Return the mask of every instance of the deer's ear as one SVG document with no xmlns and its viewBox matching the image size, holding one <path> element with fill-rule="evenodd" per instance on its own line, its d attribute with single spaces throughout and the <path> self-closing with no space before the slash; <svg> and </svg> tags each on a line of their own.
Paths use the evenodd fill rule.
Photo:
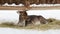
<svg viewBox="0 0 60 34">
<path fill-rule="evenodd" d="M 18 14 L 20 14 L 20 11 L 17 11 Z"/>
<path fill-rule="evenodd" d="M 29 10 L 20 10 L 22 11 L 17 11 L 18 14 L 20 14 L 20 12 L 25 12 Z"/>
</svg>

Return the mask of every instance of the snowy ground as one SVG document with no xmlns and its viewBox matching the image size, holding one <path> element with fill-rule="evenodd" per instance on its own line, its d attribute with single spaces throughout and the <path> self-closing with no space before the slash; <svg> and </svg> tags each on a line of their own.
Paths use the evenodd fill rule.
<svg viewBox="0 0 60 34">
<path fill-rule="evenodd" d="M 6 28 L 0 28 L 0 34 L 60 34 L 60 30 L 50 30 L 42 31 L 34 30 L 30 30 L 18 29 Z M 53 18 L 60 19 L 60 15 L 59 17 L 60 14 L 60 10 L 31 10 L 27 11 L 29 15 L 41 15 L 45 17 L 46 18 Z M 7 21 L 11 21 L 16 23 L 17 21 L 18 23 L 18 19 L 19 17 L 15 10 L 0 10 L 0 22 Z M 32 6 L 37 6 L 35 4 Z M 57 6 L 59 6 L 58 3 Z M 12 6 L 15 4 L 11 5 Z M 51 6 L 53 5 L 48 5 Z M 42 4 L 41 6 L 43 6 Z M 44 6 L 46 6 L 45 4 Z M 7 5 L 7 4 L 6 3 L 6 5 Z M 38 6 L 39 6 L 39 5 L 38 4 Z M 55 5 L 54 4 L 54 6 L 55 6 Z"/>
<path fill-rule="evenodd" d="M 3 22 L 11 22 L 18 23 L 19 19 L 19 15 L 17 14 L 17 10 L 0 10 L 0 23 Z M 31 10 L 27 11 L 28 15 L 41 15 L 45 18 L 52 18 L 59 19 L 60 21 L 60 15 L 59 17 L 60 13 L 60 10 Z"/>
<path fill-rule="evenodd" d="M 60 15 L 59 17 L 60 13 L 60 10 L 30 10 L 26 12 L 29 14 L 27 15 L 41 15 L 45 18 L 53 18 L 60 19 Z M 16 23 L 17 21 L 18 23 L 19 15 L 17 14 L 17 10 L 0 10 L 0 23 L 2 21 L 6 22 L 4 21 L 11 21 Z"/>
<path fill-rule="evenodd" d="M 37 4 L 33 4 L 29 6 L 35 6 L 33 7 L 40 6 L 60 6 L 60 4 L 43 4 L 35 5 Z M 25 6 L 23 4 L 15 5 L 14 3 L 10 5 L 7 3 L 6 3 L 2 6 Z"/>
<path fill-rule="evenodd" d="M 0 34 L 60 34 L 60 30 L 50 30 L 42 31 L 34 30 L 30 30 L 18 29 L 6 28 L 0 28 Z"/>
</svg>

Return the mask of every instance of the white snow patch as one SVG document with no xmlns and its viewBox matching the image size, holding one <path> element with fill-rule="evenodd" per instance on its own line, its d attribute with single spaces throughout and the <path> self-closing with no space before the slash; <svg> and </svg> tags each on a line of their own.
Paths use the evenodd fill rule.
<svg viewBox="0 0 60 34">
<path fill-rule="evenodd" d="M 0 34 L 60 34 L 60 30 L 48 30 L 44 31 L 32 30 L 28 30 L 22 29 L 18 29 L 6 28 L 0 28 Z"/>
</svg>

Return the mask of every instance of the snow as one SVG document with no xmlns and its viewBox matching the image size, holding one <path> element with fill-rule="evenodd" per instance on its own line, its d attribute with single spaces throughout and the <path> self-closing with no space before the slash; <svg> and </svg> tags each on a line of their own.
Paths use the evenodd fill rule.
<svg viewBox="0 0 60 34">
<path fill-rule="evenodd" d="M 37 4 L 33 4 L 31 5 L 30 6 L 30 7 L 35 6 L 33 7 L 40 6 L 60 6 L 60 4 L 43 4 L 35 5 Z M 7 3 L 6 3 L 2 6 L 25 6 L 23 4 L 15 5 L 14 3 L 10 5 Z"/>
<path fill-rule="evenodd" d="M 51 30 L 41 31 L 35 30 L 31 30 L 19 29 L 7 28 L 0 28 L 0 34 L 60 34 L 60 30 Z"/>
<path fill-rule="evenodd" d="M 28 15 L 41 15 L 45 18 L 47 19 L 48 18 L 52 18 L 59 19 L 60 21 L 60 15 L 59 17 L 60 13 L 60 10 L 31 10 L 27 11 Z M 7 22 L 5 21 L 13 22 L 17 23 L 19 19 L 19 15 L 17 14 L 17 10 L 0 10 L 0 22 Z"/>
<path fill-rule="evenodd" d="M 58 30 L 48 30 L 44 31 L 38 30 L 31 30 L 19 29 L 7 28 L 1 28 L 0 26 L 0 34 L 60 34 L 60 30 L 56 29 Z M 31 10 L 27 11 L 28 13 L 28 15 L 41 15 L 46 18 L 53 18 L 60 19 L 60 15 L 59 17 L 60 13 L 60 10 Z M 15 12 L 18 10 L 0 10 L 0 22 L 11 21 L 12 22 L 16 22 L 14 23 L 18 22 L 19 15 Z M 53 6 L 51 3 L 51 5 L 45 4 L 41 5 L 37 5 L 40 6 Z M 7 3 L 3 6 L 7 5 L 5 6 L 17 6 L 15 4 L 9 5 Z M 56 6 L 57 5 L 58 7 L 60 4 L 56 4 L 56 5 L 53 5 Z M 33 6 L 38 6 L 34 4 L 35 5 L 30 5 Z M 22 6 L 21 4 L 20 6 Z"/>
<path fill-rule="evenodd" d="M 0 10 L 0 22 L 5 22 L 10 21 L 8 22 L 13 22 L 17 23 L 19 18 L 19 15 L 17 14 L 17 10 Z M 60 10 L 30 10 L 28 11 L 27 11 L 29 15 L 41 15 L 46 18 L 53 18 L 60 19 L 59 13 L 60 15 Z M 38 5 L 34 4 L 29 6 L 35 6 L 33 7 L 38 6 L 60 6 L 60 4 L 40 4 Z M 6 3 L 2 6 L 24 6 L 22 4 L 16 5 L 13 3 L 12 5 L 8 5 L 8 3 Z"/>
</svg>

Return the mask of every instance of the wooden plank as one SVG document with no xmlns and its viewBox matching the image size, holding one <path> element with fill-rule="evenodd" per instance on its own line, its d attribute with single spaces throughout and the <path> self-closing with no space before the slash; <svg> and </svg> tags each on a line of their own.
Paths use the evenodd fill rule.
<svg viewBox="0 0 60 34">
<path fill-rule="evenodd" d="M 24 10 L 25 8 L 26 7 L 14 6 L 0 6 L 0 10 Z"/>
<path fill-rule="evenodd" d="M 30 11 L 31 10 L 54 10 L 57 9 L 55 10 L 60 10 L 60 6 L 45 6 L 43 7 L 31 7 Z"/>
<path fill-rule="evenodd" d="M 0 10 L 51 10 L 56 9 L 60 9 L 60 6 L 47 6 L 41 7 L 43 6 L 35 7 L 31 7 L 26 9 L 26 7 L 20 6 L 0 6 Z"/>
</svg>

